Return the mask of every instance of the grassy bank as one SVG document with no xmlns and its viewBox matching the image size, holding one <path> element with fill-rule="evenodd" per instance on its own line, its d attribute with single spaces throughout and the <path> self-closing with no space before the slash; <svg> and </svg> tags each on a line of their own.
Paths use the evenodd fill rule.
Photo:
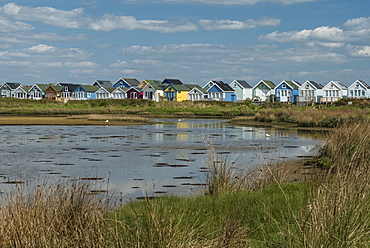
<svg viewBox="0 0 370 248">
<path fill-rule="evenodd" d="M 365 100 L 346 99 L 329 106 L 322 105 L 310 107 L 298 107 L 295 105 L 279 103 L 266 103 L 262 106 L 256 106 L 247 101 L 234 103 L 230 102 L 214 101 L 202 101 L 194 102 L 190 101 L 178 102 L 154 102 L 149 100 L 125 99 L 118 100 L 108 99 L 81 101 L 70 101 L 66 104 L 50 100 L 42 100 L 38 101 L 6 98 L 0 99 L 0 115 L 43 116 L 92 116 L 101 115 L 138 116 L 148 118 L 152 117 L 197 118 L 224 118 L 231 119 L 231 122 L 241 124 L 261 123 L 264 124 L 283 124 L 296 127 L 309 128 L 315 127 L 324 128 L 332 128 L 349 121 L 369 120 L 370 116 L 370 106 L 369 101 Z M 352 105 L 348 105 L 348 101 L 352 101 Z M 121 122 L 125 118 L 120 118 Z"/>
<path fill-rule="evenodd" d="M 116 247 L 250 247 L 281 247 L 292 242 L 287 240 L 286 234 L 280 233 L 289 225 L 293 232 L 298 232 L 299 227 L 295 220 L 300 215 L 301 207 L 307 204 L 307 195 L 310 189 L 303 184 L 284 184 L 280 188 L 272 186 L 259 191 L 245 191 L 225 192 L 215 195 L 202 196 L 193 198 L 169 197 L 130 203 L 109 215 L 114 220 L 109 227 L 115 229 Z M 287 200 L 290 204 L 290 210 L 287 209 Z"/>
<path fill-rule="evenodd" d="M 282 164 L 265 164 L 254 171 L 245 171 L 241 165 L 237 168 L 228 158 L 219 155 L 209 146 L 207 186 L 205 195 L 190 198 L 169 196 L 130 202 L 112 211 L 108 195 L 96 196 L 89 185 L 75 181 L 71 183 L 37 187 L 27 193 L 20 190 L 4 196 L 1 203 L 0 228 L 0 247 L 205 247 L 370 247 L 370 184 L 369 161 L 370 127 L 367 122 L 346 123 L 331 133 L 316 162 L 322 169 L 312 170 L 306 181 L 286 182 L 280 171 Z"/>
<path fill-rule="evenodd" d="M 98 114 L 124 114 L 146 116 L 164 116 L 169 115 L 178 116 L 195 117 L 199 116 L 204 117 L 226 117 L 242 115 L 253 112 L 256 107 L 247 102 L 239 103 L 206 101 L 198 102 L 192 102 L 188 101 L 182 102 L 154 102 L 149 100 L 127 99 L 116 100 L 112 99 L 108 99 L 81 101 L 70 101 L 66 104 L 50 100 L 42 100 L 38 101 L 17 99 L 5 98 L 0 100 L 0 114 L 7 115 L 48 115 L 52 116 L 59 115 L 75 115 Z"/>
<path fill-rule="evenodd" d="M 263 123 L 283 123 L 293 125 L 297 127 L 314 127 L 333 128 L 341 125 L 344 123 L 349 122 L 366 121 L 370 120 L 370 108 L 344 107 L 322 107 L 318 108 L 304 107 L 299 108 L 295 106 L 288 107 L 272 108 L 262 108 L 252 116 L 247 117 L 243 116 L 233 118 L 230 122 L 237 123 L 248 123 L 252 121 Z"/>
</svg>

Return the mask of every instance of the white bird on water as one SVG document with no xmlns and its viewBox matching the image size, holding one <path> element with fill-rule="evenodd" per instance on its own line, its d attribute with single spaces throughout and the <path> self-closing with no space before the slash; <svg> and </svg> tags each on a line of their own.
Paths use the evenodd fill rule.
<svg viewBox="0 0 370 248">
<path fill-rule="evenodd" d="M 108 123 L 110 121 L 108 119 L 104 122 Z"/>
<path fill-rule="evenodd" d="M 266 137 L 270 137 L 271 135 L 267 133 L 266 134 L 265 133 Z"/>
</svg>

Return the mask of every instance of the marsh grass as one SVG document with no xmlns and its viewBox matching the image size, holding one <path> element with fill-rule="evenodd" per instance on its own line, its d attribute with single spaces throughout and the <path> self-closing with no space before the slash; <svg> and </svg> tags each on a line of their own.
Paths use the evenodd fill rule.
<svg viewBox="0 0 370 248">
<path fill-rule="evenodd" d="M 44 184 L 29 188 L 19 185 L 13 190 L 8 191 L 1 199 L 0 230 L 0 247 L 6 247 L 102 247 L 106 246 L 104 214 L 109 210 L 109 203 L 105 197 L 92 194 L 92 185 L 88 183 L 75 180 L 71 182 L 61 182 L 50 185 Z"/>
<path fill-rule="evenodd" d="M 320 151 L 319 158 L 329 158 L 331 165 L 330 170 L 337 169 L 346 174 L 352 170 L 357 167 L 362 167 L 370 162 L 369 149 L 370 151 L 370 129 L 369 122 L 365 121 L 355 122 L 354 123 L 348 122 L 337 129 L 330 135 L 324 147 Z"/>
<path fill-rule="evenodd" d="M 326 144 L 320 153 L 320 157 L 326 157 L 328 162 L 326 177 L 322 180 L 318 181 L 312 196 L 312 201 L 309 207 L 310 211 L 308 216 L 303 235 L 305 239 L 305 244 L 310 247 L 314 246 L 319 247 L 370 247 L 370 173 L 369 169 L 370 127 L 368 122 L 359 122 L 357 123 L 348 123 L 339 128 L 331 134 Z"/>
<path fill-rule="evenodd" d="M 118 211 L 113 212 L 108 215 L 111 220 L 109 229 L 113 236 L 115 247 L 191 247 L 194 240 L 194 236 L 197 231 L 197 227 L 200 226 L 196 219 L 192 219 L 193 213 L 188 212 L 186 208 L 182 205 L 185 199 L 179 197 L 171 196 L 154 199 L 146 199 L 142 201 L 137 201 L 126 204 L 123 208 Z"/>
<path fill-rule="evenodd" d="M 367 114 L 368 116 L 370 112 L 367 110 L 358 109 L 336 108 L 320 108 L 322 109 L 314 108 L 295 109 L 289 108 L 280 108 L 276 109 L 262 109 L 257 113 L 255 115 L 254 120 L 261 122 L 278 122 L 293 123 L 300 127 L 324 127 L 331 128 L 336 127 L 345 123 L 349 121 L 355 122 L 368 119 Z"/>
<path fill-rule="evenodd" d="M 105 120 L 111 121 L 130 122 L 149 122 L 151 121 L 147 118 L 133 115 L 118 115 L 100 114 L 92 114 L 88 115 L 73 115 L 68 117 L 68 119 L 86 119 L 92 121 L 107 121 Z"/>
<path fill-rule="evenodd" d="M 233 155 L 232 157 L 228 154 L 225 155 L 224 152 L 217 152 L 212 142 L 204 142 L 208 152 L 203 162 L 207 169 L 205 175 L 206 188 L 204 193 L 213 195 L 222 192 L 245 191 L 258 190 L 270 185 L 270 184 L 283 183 L 298 179 L 290 175 L 293 173 L 290 167 L 295 163 L 291 163 L 283 159 L 277 159 L 281 156 L 274 150 L 269 157 L 259 158 L 260 162 L 259 165 L 253 166 L 246 164 L 240 164 L 239 159 L 239 154 Z M 257 154 L 262 148 L 260 147 L 255 147 Z"/>
<path fill-rule="evenodd" d="M 297 222 L 301 215 L 301 209 L 307 205 L 307 196 L 309 189 L 305 184 L 282 184 L 280 188 L 271 185 L 263 189 L 248 192 L 244 191 L 221 192 L 216 195 L 197 196 L 189 198 L 174 196 L 167 196 L 126 203 L 120 210 L 109 213 L 110 224 L 108 230 L 115 239 L 114 247 L 219 247 L 237 248 L 242 247 L 294 247 L 300 237 L 292 234 L 301 233 L 300 226 Z"/>
<path fill-rule="evenodd" d="M 241 189 L 244 185 L 248 176 L 238 171 L 236 166 L 237 158 L 238 157 L 232 158 L 226 155 L 221 155 L 217 153 L 211 141 L 208 142 L 204 142 L 206 147 L 208 151 L 208 155 L 205 159 L 204 163 L 207 169 L 206 175 L 206 186 L 207 184 L 206 194 L 210 194 L 213 195 L 224 192 L 229 192 Z"/>
<path fill-rule="evenodd" d="M 247 114 L 254 110 L 256 107 L 247 102 L 234 103 L 230 102 L 223 102 L 203 101 L 195 102 L 191 101 L 175 102 L 170 102 L 166 101 L 160 102 L 156 102 L 144 99 L 105 99 L 83 100 L 71 100 L 66 103 L 50 100 L 29 100 L 9 98 L 2 98 L 0 102 L 0 114 L 17 115 L 80 115 L 89 114 L 125 114 L 146 116 L 153 115 L 157 116 L 164 115 L 185 116 L 189 117 L 198 116 L 209 117 L 207 116 L 219 117 L 237 116 Z"/>
</svg>

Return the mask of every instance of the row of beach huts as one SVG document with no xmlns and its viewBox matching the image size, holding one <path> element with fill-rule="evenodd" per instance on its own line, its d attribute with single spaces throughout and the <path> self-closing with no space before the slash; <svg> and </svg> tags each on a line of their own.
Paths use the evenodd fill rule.
<svg viewBox="0 0 370 248">
<path fill-rule="evenodd" d="M 370 98 L 370 86 L 362 80 L 357 80 L 348 87 L 337 81 L 331 81 L 325 85 L 320 84 L 313 81 L 307 81 L 302 84 L 296 81 L 282 81 L 278 85 L 268 80 L 261 80 L 253 87 L 244 80 L 235 80 L 228 84 L 221 81 L 211 80 L 202 87 L 196 84 L 185 84 L 179 79 L 149 80 L 140 81 L 136 79 L 128 78 L 120 78 L 117 82 L 113 83 L 107 80 L 95 80 L 92 85 L 69 83 L 61 83 L 35 84 L 31 86 L 26 86 L 19 83 L 15 83 L 5 82 L 0 88 L 0 98 L 6 97 L 37 100 L 44 99 L 51 99 L 64 102 L 71 100 L 112 99 L 149 99 L 157 102 L 162 101 L 183 101 L 187 100 L 194 101 L 208 100 L 213 101 L 229 101 L 233 102 L 240 101 L 251 100 L 255 102 L 262 102 L 266 101 L 292 103 L 304 106 L 304 105 L 316 103 L 331 103 L 343 98 Z"/>
</svg>

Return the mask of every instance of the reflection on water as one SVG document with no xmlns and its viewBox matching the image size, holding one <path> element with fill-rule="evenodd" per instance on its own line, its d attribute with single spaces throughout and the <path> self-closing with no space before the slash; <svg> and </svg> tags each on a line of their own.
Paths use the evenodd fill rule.
<svg viewBox="0 0 370 248">
<path fill-rule="evenodd" d="M 270 160 L 283 159 L 292 159 L 311 156 L 316 154 L 325 137 L 317 133 L 278 129 L 234 126 L 222 120 L 156 120 L 162 123 L 150 125 L 126 126 L 0 126 L 1 157 L 0 168 L 0 190 L 11 182 L 23 180 L 37 181 L 43 178 L 73 178 L 101 180 L 109 180 L 108 187 L 126 198 L 130 198 L 145 194 L 162 194 L 167 192 L 172 193 L 182 194 L 202 188 L 204 176 L 204 164 L 207 154 L 204 142 L 212 142 L 215 148 L 219 153 L 232 158 L 237 157 L 237 165 L 252 167 Z"/>
</svg>

